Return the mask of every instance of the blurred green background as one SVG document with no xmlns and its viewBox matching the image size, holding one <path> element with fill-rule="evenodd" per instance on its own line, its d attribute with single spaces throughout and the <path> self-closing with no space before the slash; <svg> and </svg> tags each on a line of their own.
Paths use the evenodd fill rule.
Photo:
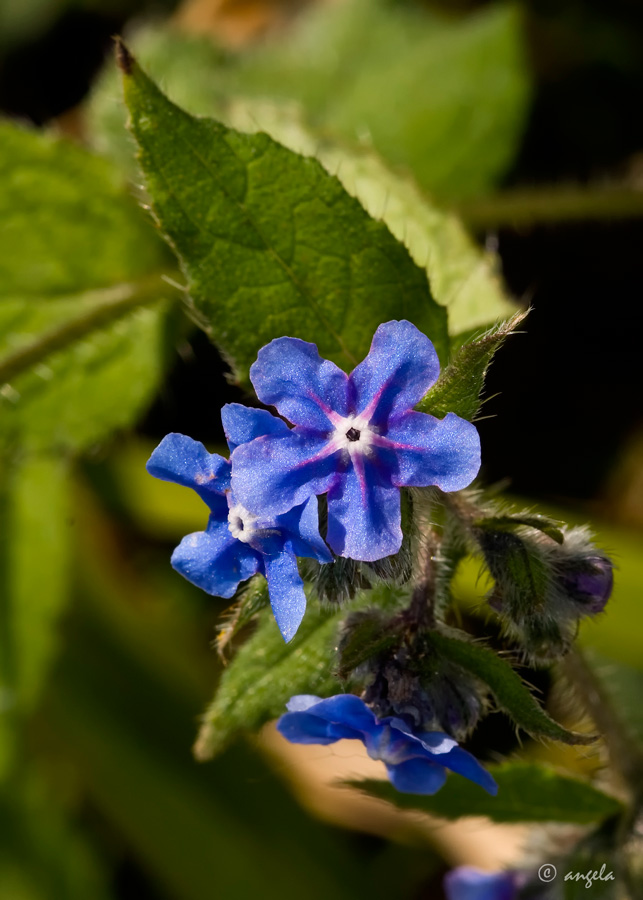
<svg viewBox="0 0 643 900">
<path fill-rule="evenodd" d="M 479 243 L 496 252 L 510 294 L 533 307 L 524 335 L 511 339 L 491 368 L 481 429 L 487 483 L 508 479 L 510 492 L 574 522 L 589 520 L 617 565 L 616 589 L 606 615 L 583 627 L 582 640 L 606 657 L 641 669 L 643 558 L 643 379 L 636 319 L 643 286 L 643 10 L 638 2 L 562 2 L 390 4 L 404 24 L 393 30 L 381 6 L 361 9 L 369 24 L 356 32 L 293 0 L 186 0 L 182 3 L 120 0 L 0 0 L 0 107 L 7 117 L 64 134 L 122 162 L 130 150 L 111 135 L 122 121 L 111 64 L 110 35 L 128 33 L 163 82 L 204 110 L 232 82 L 245 94 L 297 101 L 321 134 L 374 146 L 388 161 L 410 173 L 442 206 L 459 214 Z M 0 898 L 10 900 L 195 900 L 208 897 L 325 898 L 438 897 L 449 853 L 423 832 L 386 820 L 371 834 L 320 822 L 302 809 L 262 748 L 242 741 L 213 763 L 197 764 L 191 754 L 200 716 L 211 697 L 222 667 L 212 644 L 226 602 L 207 597 L 171 571 L 169 555 L 182 536 L 205 525 L 204 506 L 181 488 L 153 481 L 145 472 L 144 461 L 165 432 L 181 430 L 216 450 L 223 444 L 218 414 L 221 403 L 245 397 L 225 380 L 225 365 L 203 335 L 172 312 L 161 322 L 140 319 L 141 334 L 114 354 L 114 378 L 136 383 L 131 410 L 97 433 L 76 422 L 77 441 L 56 454 L 48 444 L 47 410 L 58 409 L 31 384 L 30 453 L 4 438 L 0 484 Z M 516 746 L 511 728 L 493 716 L 483 737 L 508 752 Z M 15 407 L 11 383 L 1 388 L 3 418 Z M 13 288 L 9 276 L 0 325 L 11 319 Z M 475 596 L 475 571 L 461 578 L 462 597 Z M 70 382 L 62 401 L 72 405 L 81 385 Z M 26 278 L 38 278 L 38 242 Z M 531 673 L 530 680 L 547 693 L 547 675 Z M 424 17 L 425 43 L 408 16 Z M 106 389 L 86 403 L 109 406 Z M 171 258 L 155 247 L 167 272 L 173 274 Z M 106 247 L 89 246 L 77 252 L 100 255 Z M 0 285 L 11 267 L 0 263 Z"/>
</svg>

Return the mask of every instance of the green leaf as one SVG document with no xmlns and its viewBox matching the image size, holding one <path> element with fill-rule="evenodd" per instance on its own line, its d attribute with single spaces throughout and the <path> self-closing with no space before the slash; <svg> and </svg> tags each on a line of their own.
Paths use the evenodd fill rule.
<svg viewBox="0 0 643 900">
<path fill-rule="evenodd" d="M 407 247 L 416 264 L 426 270 L 435 300 L 447 308 L 452 347 L 457 348 L 469 334 L 515 313 L 515 305 L 507 298 L 502 285 L 497 257 L 491 252 L 482 252 L 473 242 L 455 216 L 442 210 L 420 190 L 412 180 L 392 171 L 378 156 L 369 151 L 349 149 L 307 130 L 292 108 L 243 99 L 234 100 L 220 111 L 226 122 L 243 131 L 255 132 L 261 129 L 295 152 L 318 158 L 328 172 L 336 175 L 350 195 L 356 197 L 372 217 L 384 221 L 395 237 Z"/>
<path fill-rule="evenodd" d="M 166 250 L 126 190 L 113 166 L 72 143 L 0 122 L 0 236 L 4 250 L 0 264 L 0 384 L 1 440 L 5 445 L 18 444 L 36 451 L 80 450 L 130 422 L 149 400 L 161 376 L 163 337 L 161 299 L 174 293 L 160 278 L 164 270 L 171 271 Z"/>
<path fill-rule="evenodd" d="M 447 19 L 418 6 L 394 4 L 375 0 L 354 0 L 340 4 L 320 4 L 308 8 L 291 31 L 287 42 L 279 39 L 241 57 L 238 67 L 221 73 L 224 88 L 237 94 L 299 101 L 311 126 L 334 138 L 373 146 L 388 162 L 409 170 L 424 188 L 449 201 L 485 192 L 503 174 L 514 155 L 526 116 L 529 88 L 518 7 L 504 4 L 491 5 L 471 15 Z"/>
<path fill-rule="evenodd" d="M 401 808 L 418 810 L 447 819 L 474 816 L 485 816 L 496 822 L 512 823 L 525 822 L 561 822 L 588 824 L 599 822 L 620 812 L 623 808 L 617 799 L 602 792 L 585 782 L 561 774 L 535 763 L 510 762 L 500 766 L 488 768 L 498 784 L 498 794 L 493 798 L 477 785 L 462 777 L 450 774 L 444 787 L 433 796 L 420 796 L 401 793 L 387 782 L 369 779 L 349 783 L 368 794 L 388 801 Z"/>
<path fill-rule="evenodd" d="M 242 587 L 233 606 L 224 613 L 216 640 L 217 650 L 222 658 L 231 641 L 251 622 L 259 611 L 269 605 L 270 601 L 267 583 L 263 575 L 256 575 Z"/>
<path fill-rule="evenodd" d="M 504 341 L 525 319 L 527 312 L 518 312 L 509 320 L 494 328 L 478 339 L 463 345 L 450 363 L 443 371 L 435 384 L 415 408 L 441 418 L 449 412 L 454 412 L 462 417 L 470 420 L 475 418 L 481 404 L 480 396 L 484 387 L 485 376 L 493 357 Z"/>
<path fill-rule="evenodd" d="M 365 607 L 376 606 L 384 610 L 397 608 L 400 601 L 400 592 L 381 585 L 360 595 L 351 602 L 332 612 L 310 605 L 294 639 L 286 644 L 277 627 L 270 609 L 265 609 L 259 614 L 257 630 L 241 648 L 223 674 L 212 704 L 205 713 L 195 752 L 200 759 L 209 758 L 219 752 L 240 732 L 257 730 L 264 723 L 282 714 L 291 696 L 301 693 L 331 696 L 345 689 L 334 674 L 339 627 L 346 616 Z"/>
<path fill-rule="evenodd" d="M 220 752 L 241 732 L 256 730 L 263 724 L 285 712 L 287 700 L 294 695 L 302 693 L 330 696 L 342 691 L 341 685 L 331 673 L 337 632 L 344 612 L 329 613 L 309 608 L 295 638 L 286 645 L 269 608 L 261 611 L 256 632 L 240 649 L 232 662 L 223 674 L 213 702 L 204 715 L 203 724 L 195 749 L 198 759 L 208 759 Z"/>
<path fill-rule="evenodd" d="M 110 163 L 89 153 L 77 144 L 0 120 L 0 234 L 3 250 L 0 260 L 0 289 L 2 296 L 42 298 L 60 296 L 131 281 L 157 270 L 168 259 L 161 244 L 123 186 L 122 177 Z"/>
<path fill-rule="evenodd" d="M 350 369 L 366 355 L 376 326 L 390 318 L 409 318 L 432 339 L 443 359 L 447 351 L 445 311 L 432 298 L 425 275 L 382 223 L 371 219 L 360 204 L 316 160 L 300 157 L 263 134 L 245 135 L 209 119 L 196 119 L 172 105 L 124 50 L 121 55 L 126 101 L 130 110 L 132 130 L 140 147 L 140 160 L 161 228 L 180 255 L 187 277 L 189 290 L 203 324 L 234 365 L 239 379 L 244 381 L 260 346 L 285 333 L 316 342 L 322 355 Z"/>
<path fill-rule="evenodd" d="M 318 158 L 326 170 L 337 177 L 351 196 L 356 197 L 372 217 L 383 220 L 394 235 L 406 246 L 417 265 L 427 270 L 433 295 L 438 303 L 448 308 L 450 334 L 461 337 L 451 342 L 458 346 L 465 336 L 511 315 L 516 310 L 504 293 L 496 254 L 490 251 L 482 252 L 470 238 L 456 217 L 440 209 L 428 199 L 410 178 L 394 172 L 372 151 L 352 146 L 306 126 L 300 110 L 291 104 L 238 96 L 232 83 L 228 85 L 231 69 L 222 67 L 222 53 L 208 40 L 149 27 L 134 36 L 136 54 L 153 75 L 168 85 L 169 95 L 173 101 L 195 115 L 215 115 L 230 126 L 246 132 L 264 131 L 280 143 L 297 153 Z M 113 158 L 122 169 L 138 180 L 131 139 L 124 128 L 125 112 L 117 97 L 119 90 L 112 69 L 104 74 L 92 96 L 89 111 L 92 138 L 97 149 Z"/>
<path fill-rule="evenodd" d="M 483 646 L 444 635 L 433 631 L 429 638 L 443 655 L 473 674 L 490 687 L 499 708 L 506 712 L 518 726 L 534 737 L 547 738 L 561 741 L 568 744 L 587 744 L 595 741 L 595 736 L 568 731 L 553 720 L 542 708 L 509 663 L 504 660 L 491 650 Z"/>
<path fill-rule="evenodd" d="M 511 531 L 516 528 L 524 526 L 537 530 L 548 536 L 557 543 L 563 545 L 565 536 L 561 530 L 562 523 L 549 517 L 540 514 L 520 513 L 501 515 L 487 517 L 473 521 L 473 527 L 491 531 Z"/>
<path fill-rule="evenodd" d="M 612 766 L 635 794 L 639 791 L 643 776 L 643 722 L 640 699 L 643 688 L 643 673 L 626 665 L 609 660 L 592 651 L 582 652 L 574 650 L 561 662 L 561 669 L 574 691 L 574 695 L 582 701 L 605 740 Z"/>
</svg>

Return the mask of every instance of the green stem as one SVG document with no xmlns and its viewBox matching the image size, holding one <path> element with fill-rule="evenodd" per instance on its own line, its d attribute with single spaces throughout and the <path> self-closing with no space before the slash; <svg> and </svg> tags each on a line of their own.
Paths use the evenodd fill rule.
<svg viewBox="0 0 643 900">
<path fill-rule="evenodd" d="M 456 212 L 471 229 L 481 231 L 502 227 L 519 227 L 578 221 L 607 221 L 620 219 L 643 218 L 643 191 L 625 187 L 587 187 L 568 185 L 522 188 L 464 201 L 456 207 Z"/>
<path fill-rule="evenodd" d="M 40 363 L 50 355 L 81 339 L 90 333 L 113 322 L 138 308 L 158 301 L 170 291 L 176 291 L 160 279 L 160 275 L 156 274 L 138 282 L 121 284 L 109 288 L 83 293 L 83 302 L 93 302 L 91 308 L 41 334 L 37 338 L 4 357 L 0 362 L 0 385 L 8 383 L 23 372 Z"/>
<path fill-rule="evenodd" d="M 577 693 L 604 739 L 608 749 L 612 765 L 633 793 L 637 806 L 643 799 L 643 757 L 636 743 L 626 729 L 613 705 L 607 696 L 598 678 L 579 648 L 573 648 L 563 659 L 560 664 L 565 676 Z"/>
</svg>

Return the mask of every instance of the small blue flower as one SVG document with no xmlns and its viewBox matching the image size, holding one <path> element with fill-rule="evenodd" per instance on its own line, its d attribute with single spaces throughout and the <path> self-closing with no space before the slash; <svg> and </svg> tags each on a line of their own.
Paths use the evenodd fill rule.
<svg viewBox="0 0 643 900">
<path fill-rule="evenodd" d="M 172 433 L 166 436 L 152 454 L 147 464 L 148 472 L 159 479 L 184 485 L 196 491 L 211 510 L 206 530 L 185 536 L 171 557 L 172 566 L 191 582 L 210 594 L 226 598 L 232 597 L 240 583 L 258 572 L 266 576 L 274 615 L 284 639 L 288 642 L 295 635 L 305 611 L 306 600 L 297 565 L 297 556 L 315 558 L 322 562 L 330 562 L 332 557 L 319 534 L 317 501 L 313 498 L 281 515 L 257 516 L 238 503 L 230 484 L 231 465 L 222 456 L 208 453 L 203 444 L 181 434 Z M 284 422 L 265 411 L 247 408 L 239 404 L 229 404 L 222 409 L 222 418 L 230 450 L 263 434 L 278 434 L 289 429 Z"/>
<path fill-rule="evenodd" d="M 320 357 L 315 345 L 290 337 L 278 338 L 261 349 L 249 373 L 259 399 L 275 408 L 295 426 L 292 431 L 268 434 L 237 449 L 233 456 L 233 489 L 243 504 L 256 513 L 279 514 L 317 494 L 328 493 L 328 543 L 338 555 L 371 562 L 396 553 L 401 547 L 400 486 L 437 486 L 446 491 L 460 490 L 470 484 L 480 468 L 480 441 L 474 425 L 449 412 L 443 420 L 412 410 L 439 376 L 439 362 L 433 344 L 409 321 L 386 322 L 377 329 L 368 355 L 348 376 L 333 363 Z"/>
<path fill-rule="evenodd" d="M 480 785 L 491 794 L 497 794 L 497 785 L 491 776 L 470 753 L 460 748 L 455 740 L 442 732 L 425 732 L 416 734 L 402 719 L 391 717 L 378 719 L 370 708 L 357 696 L 350 694 L 340 694 L 323 700 L 316 696 L 302 695 L 294 696 L 287 705 L 289 712 L 281 716 L 277 723 L 277 728 L 283 736 L 293 743 L 312 744 L 330 744 L 342 739 L 358 739 L 364 743 L 370 757 L 385 763 L 392 784 L 402 792 L 420 794 L 433 794 L 445 783 L 447 769 L 461 774 Z"/>
<path fill-rule="evenodd" d="M 447 900 L 513 900 L 517 896 L 518 880 L 517 873 L 511 871 L 491 872 L 486 872 L 470 866 L 462 866 L 454 869 L 445 876 L 444 887 Z"/>
</svg>

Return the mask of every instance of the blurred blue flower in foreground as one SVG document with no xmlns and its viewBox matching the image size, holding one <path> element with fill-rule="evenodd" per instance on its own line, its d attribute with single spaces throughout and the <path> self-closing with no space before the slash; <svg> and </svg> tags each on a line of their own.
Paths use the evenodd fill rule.
<svg viewBox="0 0 643 900">
<path fill-rule="evenodd" d="M 278 338 L 261 349 L 249 373 L 258 397 L 265 403 L 273 406 L 296 427 L 291 431 L 273 432 L 240 447 L 233 455 L 233 488 L 242 503 L 256 513 L 277 515 L 317 494 L 328 493 L 328 543 L 337 555 L 370 562 L 397 553 L 402 541 L 399 487 L 436 485 L 446 492 L 462 489 L 471 483 L 480 466 L 480 441 L 474 425 L 450 412 L 443 420 L 412 410 L 438 378 L 440 364 L 432 342 L 409 321 L 390 321 L 377 327 L 368 356 L 348 376 L 333 363 L 321 358 L 315 345 L 290 337 Z"/>
<path fill-rule="evenodd" d="M 219 455 L 208 453 L 203 444 L 181 434 L 172 433 L 166 436 L 150 457 L 146 468 L 154 477 L 193 488 L 210 508 L 210 516 L 206 530 L 186 536 L 175 550 L 171 560 L 173 567 L 190 581 L 210 594 L 227 598 L 232 597 L 240 583 L 258 572 L 266 575 L 274 615 L 284 639 L 288 642 L 294 636 L 305 612 L 306 600 L 296 556 L 315 558 L 328 563 L 332 557 L 319 534 L 317 500 L 313 498 L 279 516 L 256 516 L 239 504 L 230 488 L 230 463 Z M 245 441 L 267 433 L 277 434 L 289 428 L 280 420 L 261 410 L 250 409 L 238 404 L 228 404 L 222 411 L 222 418 L 231 451 Z"/>
<path fill-rule="evenodd" d="M 462 866 L 452 870 L 445 876 L 444 887 L 447 900 L 514 900 L 517 894 L 517 873 L 509 871 L 493 872 L 486 872 L 473 867 Z"/>
<path fill-rule="evenodd" d="M 287 705 L 288 711 L 278 720 L 277 727 L 280 733 L 291 742 L 306 744 L 330 744 L 342 739 L 358 739 L 364 743 L 370 757 L 385 763 L 392 784 L 400 791 L 418 794 L 433 794 L 445 783 L 447 768 L 477 783 L 491 794 L 496 795 L 497 786 L 493 778 L 470 753 L 460 748 L 455 740 L 441 732 L 414 733 L 409 725 L 399 718 L 388 717 L 380 720 L 360 698 L 351 694 L 340 694 L 327 699 L 306 695 L 293 696 Z"/>
</svg>

